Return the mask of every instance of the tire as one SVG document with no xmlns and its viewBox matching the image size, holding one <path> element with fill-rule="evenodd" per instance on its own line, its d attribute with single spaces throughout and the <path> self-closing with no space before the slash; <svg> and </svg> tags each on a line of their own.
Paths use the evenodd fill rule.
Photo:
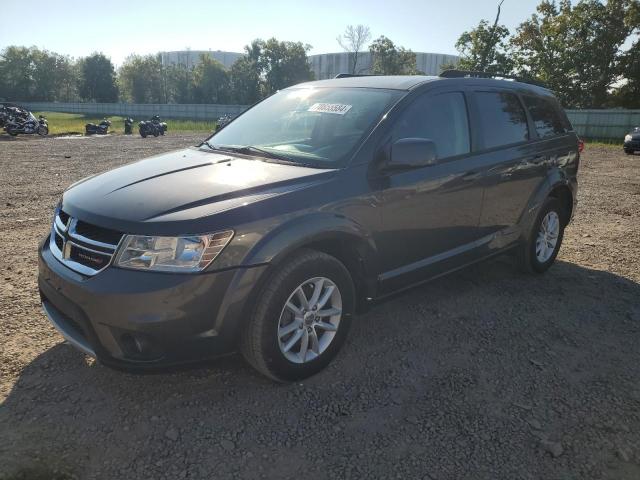
<svg viewBox="0 0 640 480">
<path fill-rule="evenodd" d="M 146 138 L 147 137 L 147 133 L 146 129 L 140 129 L 139 132 L 142 138 Z"/>
<path fill-rule="evenodd" d="M 317 373 L 329 364 L 339 351 L 347 336 L 355 306 L 355 291 L 351 277 L 345 266 L 335 258 L 322 252 L 304 249 L 297 252 L 271 274 L 266 285 L 260 293 L 252 313 L 241 335 L 240 348 L 245 359 L 257 370 L 271 379 L 282 382 L 301 380 Z M 293 311 L 303 304 L 296 292 L 302 287 L 307 292 L 306 299 L 313 300 L 313 292 L 320 280 L 320 300 L 331 294 L 319 310 L 310 309 L 303 317 Z M 303 357 L 303 337 L 307 338 L 308 349 Z M 313 317 L 318 310 L 326 313 L 319 319 Z M 289 333 L 279 335 L 284 327 L 290 327 Z M 330 311 L 342 313 L 335 316 L 325 315 Z M 288 352 L 284 351 L 289 343 L 294 343 Z M 286 304 L 292 304 L 292 311 Z M 326 327 L 331 326 L 330 332 Z"/>
<path fill-rule="evenodd" d="M 564 232 L 567 222 L 567 214 L 558 199 L 552 197 L 548 197 L 541 208 L 526 241 L 521 246 L 519 252 L 519 261 L 521 269 L 528 273 L 543 273 L 550 268 L 556 258 L 562 243 Z M 546 226 L 552 225 L 546 238 L 550 241 L 545 243 L 541 237 L 541 243 L 538 243 L 538 237 L 542 234 L 545 218 L 547 221 Z M 553 242 L 554 234 L 554 230 L 556 230 L 555 242 L 552 249 L 548 248 Z M 541 244 L 545 246 L 545 250 L 539 250 Z M 557 222 L 557 230 L 552 226 Z"/>
<path fill-rule="evenodd" d="M 15 137 L 18 136 L 18 133 L 14 131 L 10 130 L 7 130 L 7 133 L 11 136 Z"/>
<path fill-rule="evenodd" d="M 625 154 L 630 155 L 634 155 L 634 150 L 630 150 L 626 149 L 624 150 Z"/>
<path fill-rule="evenodd" d="M 158 129 L 154 129 L 153 134 L 154 137 L 158 137 L 159 136 L 159 132 Z"/>
<path fill-rule="evenodd" d="M 47 136 L 49 132 L 48 126 L 42 125 L 40 125 L 37 131 L 38 135 L 43 136 Z"/>
</svg>

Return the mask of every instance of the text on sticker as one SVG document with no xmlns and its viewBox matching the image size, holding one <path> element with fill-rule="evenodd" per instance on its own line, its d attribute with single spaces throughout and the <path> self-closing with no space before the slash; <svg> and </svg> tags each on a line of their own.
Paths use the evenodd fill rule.
<svg viewBox="0 0 640 480">
<path fill-rule="evenodd" d="M 333 103 L 315 103 L 307 110 L 311 112 L 328 113 L 342 115 L 346 114 L 352 107 L 352 105 L 341 104 Z"/>
</svg>

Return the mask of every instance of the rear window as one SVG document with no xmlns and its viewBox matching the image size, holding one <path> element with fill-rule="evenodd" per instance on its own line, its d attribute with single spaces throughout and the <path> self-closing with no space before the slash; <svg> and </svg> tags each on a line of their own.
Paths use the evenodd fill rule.
<svg viewBox="0 0 640 480">
<path fill-rule="evenodd" d="M 537 133 L 540 138 L 546 138 L 561 135 L 567 132 L 568 122 L 565 117 L 559 109 L 555 102 L 545 98 L 525 96 L 524 102 L 532 117 Z"/>
<path fill-rule="evenodd" d="M 514 94 L 507 92 L 476 92 L 475 96 L 479 113 L 479 118 L 482 132 L 481 139 L 484 148 L 490 148 L 518 143 L 528 140 L 529 136 L 526 114 L 518 97 Z"/>
</svg>

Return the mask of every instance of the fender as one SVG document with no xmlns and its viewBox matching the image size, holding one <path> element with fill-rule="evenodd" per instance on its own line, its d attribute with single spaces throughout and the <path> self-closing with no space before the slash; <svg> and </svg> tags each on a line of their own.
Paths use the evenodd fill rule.
<svg viewBox="0 0 640 480">
<path fill-rule="evenodd" d="M 574 209 L 575 211 L 577 183 L 575 178 L 569 178 L 564 170 L 555 167 L 549 171 L 546 178 L 533 193 L 519 221 L 521 236 L 526 238 L 538 214 L 538 212 L 545 200 L 553 190 L 559 187 L 567 187 L 572 193 L 572 199 L 574 203 Z"/>
<path fill-rule="evenodd" d="M 340 214 L 324 212 L 319 212 L 294 218 L 274 229 L 258 241 L 237 269 L 229 289 L 235 295 L 225 297 L 215 321 L 215 332 L 231 340 L 236 339 L 243 323 L 249 317 L 257 296 L 268 279 L 271 268 L 283 262 L 295 250 L 308 246 L 332 245 L 343 247 L 348 256 L 340 259 L 352 273 L 356 273 L 361 278 L 354 278 L 354 283 L 360 284 L 359 296 L 372 296 L 376 285 L 377 257 L 377 250 L 372 238 L 362 225 Z"/>
<path fill-rule="evenodd" d="M 243 262 L 244 266 L 266 264 L 278 264 L 294 251 L 308 245 L 329 241 L 341 241 L 345 245 L 353 246 L 363 262 L 367 272 L 372 273 L 376 270 L 377 248 L 369 231 L 361 224 L 341 214 L 332 212 L 318 212 L 296 217 L 284 223 L 268 233 L 258 241 L 245 258 Z"/>
</svg>

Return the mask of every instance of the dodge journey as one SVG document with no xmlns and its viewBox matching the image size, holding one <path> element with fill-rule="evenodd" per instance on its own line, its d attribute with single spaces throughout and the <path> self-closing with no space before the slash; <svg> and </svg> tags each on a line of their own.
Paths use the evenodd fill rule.
<svg viewBox="0 0 640 480">
<path fill-rule="evenodd" d="M 280 382 L 305 378 L 324 368 L 341 349 L 355 314 L 392 293 L 501 253 L 511 252 L 526 271 L 541 274 L 553 264 L 576 205 L 579 140 L 554 95 L 544 87 L 522 82 L 451 71 L 441 76 L 352 76 L 300 84 L 283 90 L 258 103 L 197 146 L 148 158 L 77 182 L 65 191 L 54 214 L 51 232 L 39 247 L 39 287 L 43 308 L 53 324 L 72 345 L 109 366 L 142 369 L 196 361 L 238 349 L 255 369 Z"/>
</svg>

